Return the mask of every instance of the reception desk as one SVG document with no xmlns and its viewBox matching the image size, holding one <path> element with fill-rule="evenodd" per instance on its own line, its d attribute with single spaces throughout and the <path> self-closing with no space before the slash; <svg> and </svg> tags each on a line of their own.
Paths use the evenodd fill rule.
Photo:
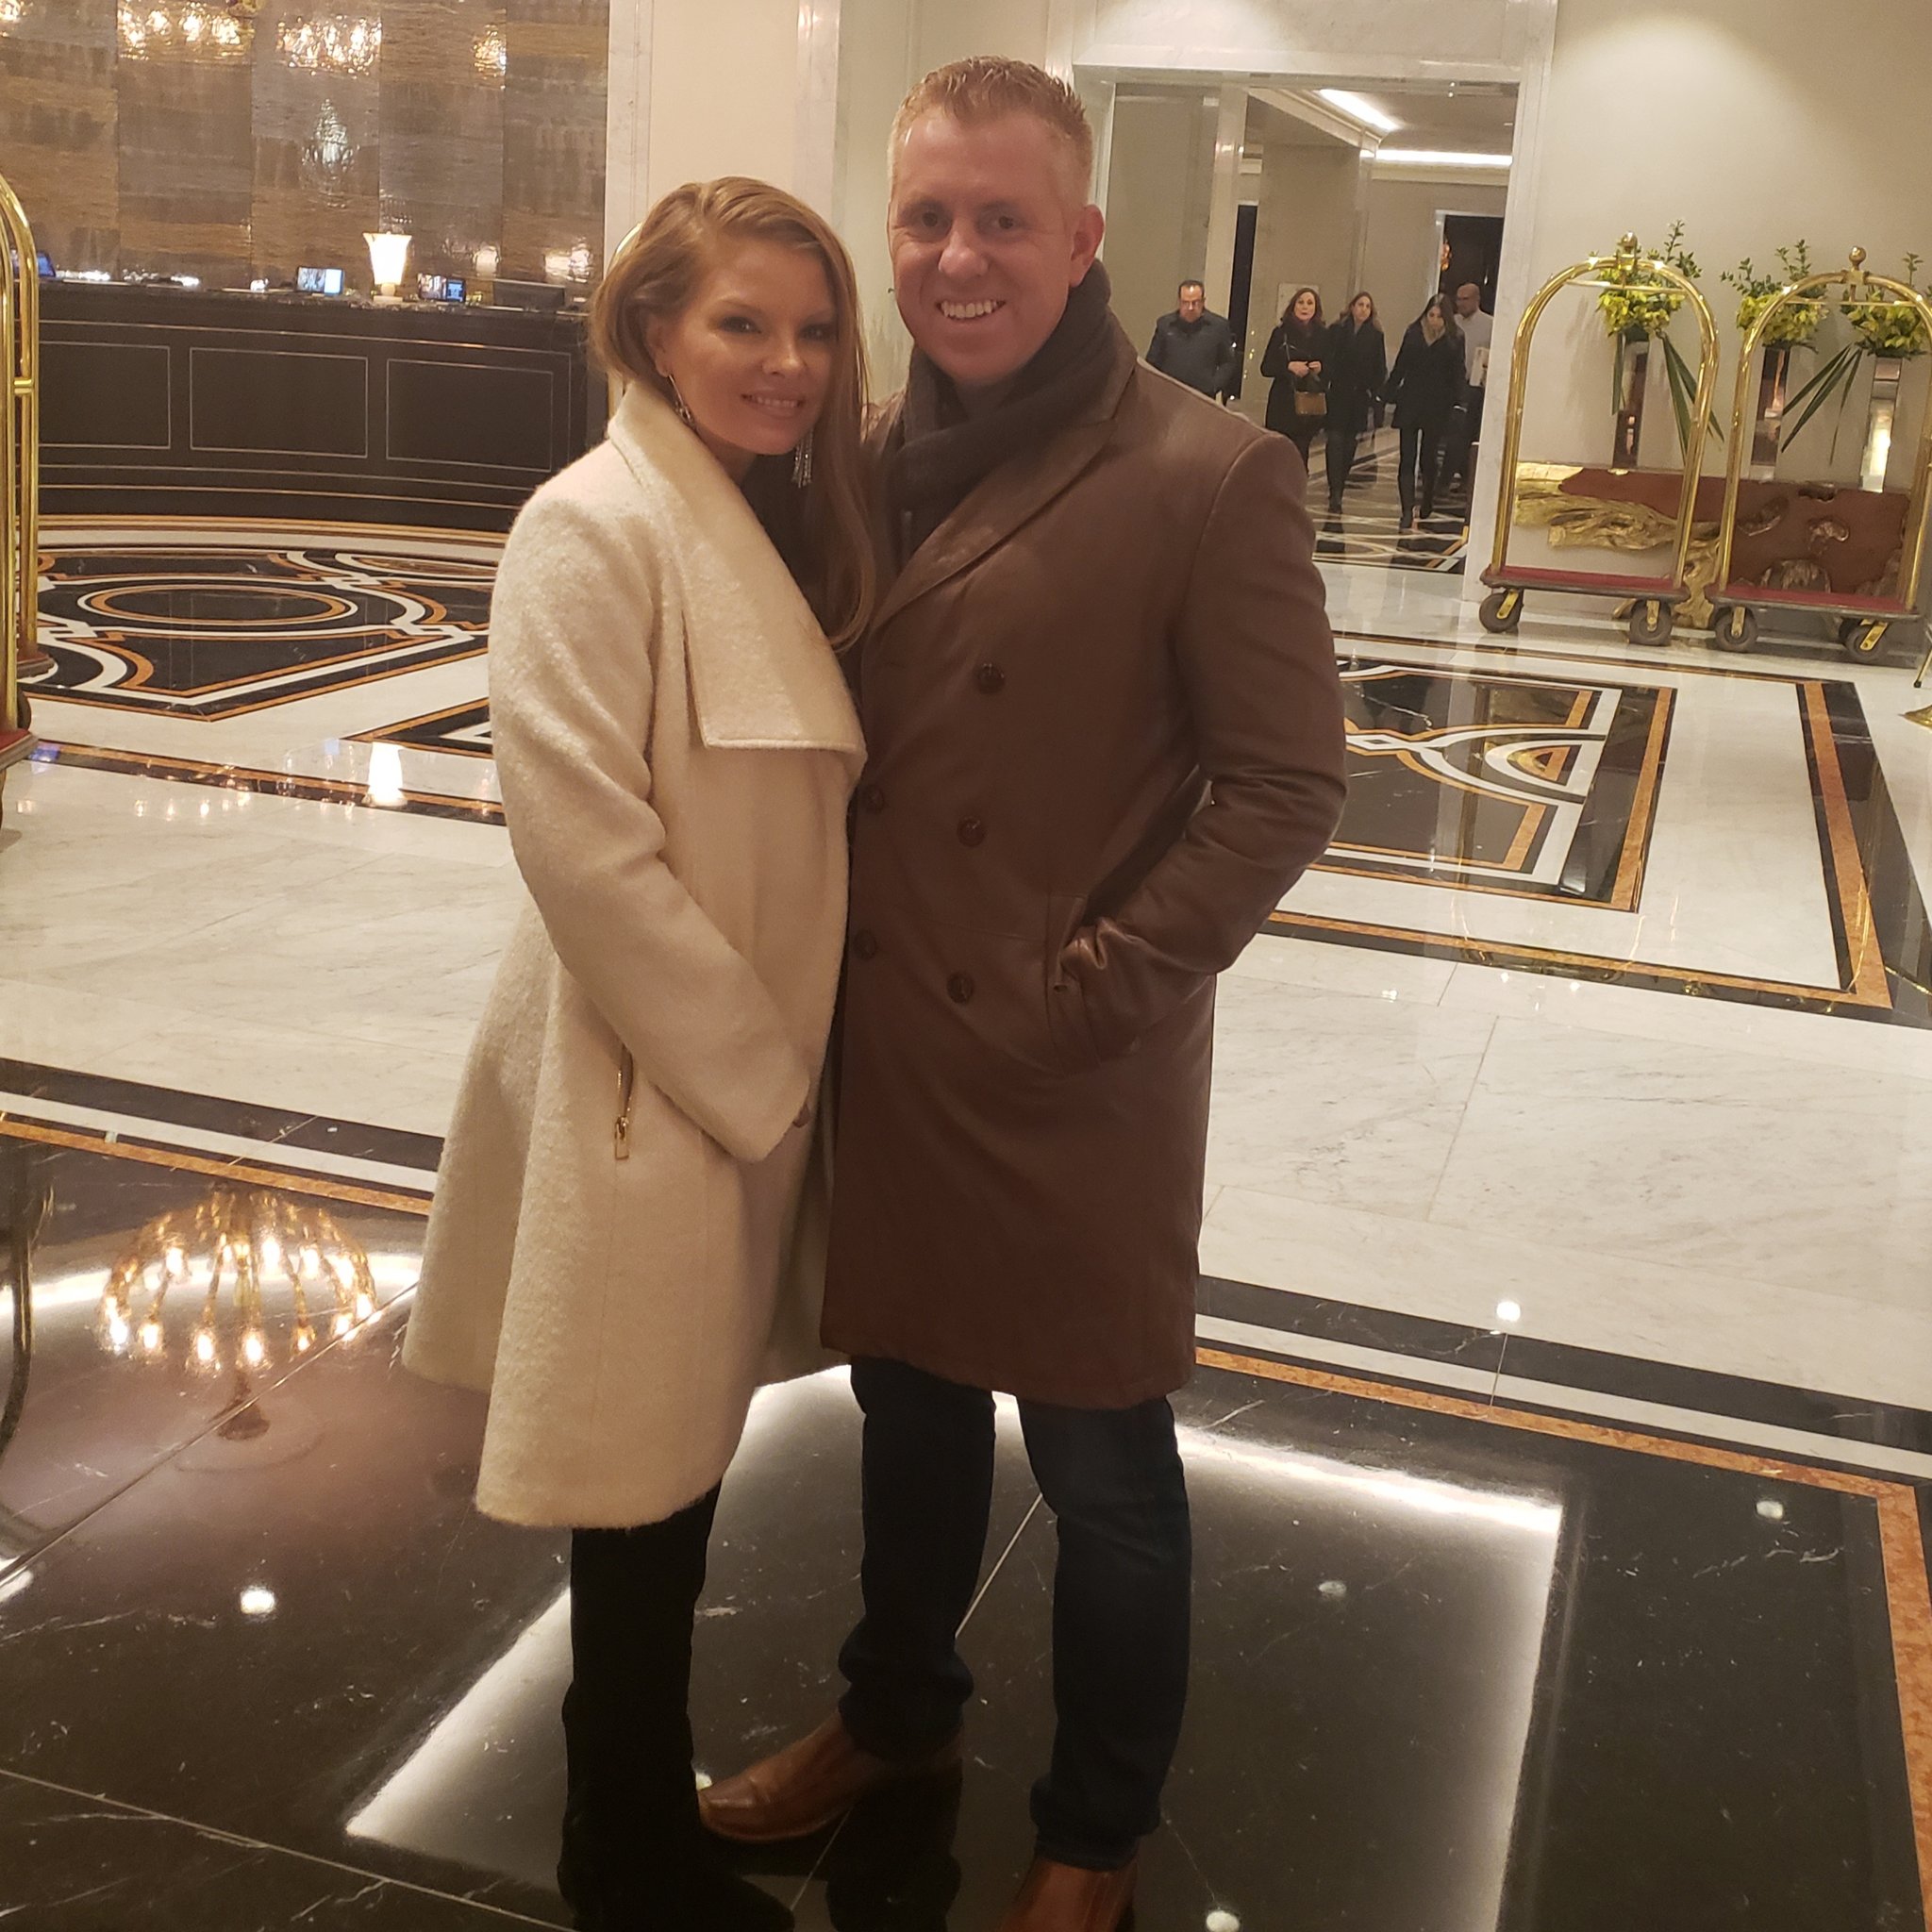
<svg viewBox="0 0 1932 1932">
<path fill-rule="evenodd" d="M 42 284 L 42 510 L 104 518 L 220 516 L 502 531 L 536 486 L 584 451 L 602 428 L 604 385 L 590 374 L 582 316 L 475 307 L 370 307 L 317 298 L 186 291 L 168 285 Z"/>
</svg>

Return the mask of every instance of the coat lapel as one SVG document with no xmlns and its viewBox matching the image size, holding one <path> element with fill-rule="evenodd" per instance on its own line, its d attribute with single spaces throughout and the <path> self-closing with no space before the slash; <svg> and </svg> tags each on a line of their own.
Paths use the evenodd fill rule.
<svg viewBox="0 0 1932 1932">
<path fill-rule="evenodd" d="M 880 630 L 911 603 L 968 569 L 1014 534 L 1063 493 L 1100 455 L 1113 434 L 1115 413 L 1137 363 L 1124 338 L 1120 361 L 1091 410 L 1026 456 L 1002 464 L 983 479 L 911 558 L 882 602 L 874 627 Z M 895 435 L 902 417 L 896 412 L 887 426 Z"/>
<path fill-rule="evenodd" d="M 741 492 L 677 415 L 643 383 L 632 383 L 612 420 L 609 436 L 648 500 L 664 542 L 660 565 L 681 587 L 684 645 L 699 737 L 712 748 L 827 749 L 862 762 L 864 743 L 845 679 L 814 615 Z"/>
</svg>

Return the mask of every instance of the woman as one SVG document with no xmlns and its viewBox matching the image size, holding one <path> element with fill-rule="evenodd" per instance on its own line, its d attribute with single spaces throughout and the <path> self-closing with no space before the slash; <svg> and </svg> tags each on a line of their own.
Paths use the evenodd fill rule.
<svg viewBox="0 0 1932 1932">
<path fill-rule="evenodd" d="M 1264 351 L 1260 373 L 1274 379 L 1266 405 L 1266 427 L 1289 437 L 1307 464 L 1314 437 L 1323 426 L 1326 406 L 1324 370 L 1327 343 L 1319 293 L 1311 287 L 1299 289 L 1286 308 Z"/>
<path fill-rule="evenodd" d="M 1442 438 L 1450 425 L 1460 398 L 1463 372 L 1461 341 L 1441 296 L 1432 297 L 1420 317 L 1407 330 L 1386 391 L 1400 434 L 1399 482 L 1403 533 L 1415 529 L 1418 460 L 1421 478 L 1421 515 L 1425 523 L 1432 515 Z"/>
<path fill-rule="evenodd" d="M 702 1932 L 791 1924 L 781 1906 L 724 1870 L 698 1827 L 688 1706 L 691 1627 L 716 1499 L 757 1384 L 820 1368 L 813 1120 L 845 932 L 847 802 L 862 762 L 861 734 L 834 650 L 864 628 L 876 589 L 860 451 L 862 347 L 852 266 L 828 226 L 801 203 L 758 181 L 728 179 L 678 190 L 659 203 L 601 283 L 591 319 L 599 358 L 629 383 L 606 442 L 543 486 L 515 523 L 497 576 L 490 647 L 495 746 L 512 849 L 528 892 L 474 1045 L 445 1150 L 404 1359 L 421 1374 L 491 1393 L 477 1495 L 482 1510 L 511 1523 L 571 1527 L 573 1683 L 563 1709 L 569 1786 L 559 1884 L 582 1925 L 607 1932 Z"/>
<path fill-rule="evenodd" d="M 1357 449 L 1375 404 L 1380 401 L 1389 378 L 1386 345 L 1373 296 L 1364 291 L 1354 297 L 1345 315 L 1337 321 L 1331 333 L 1326 367 L 1329 392 L 1325 449 L 1330 513 L 1340 513 L 1343 507 L 1343 492 L 1354 465 Z"/>
</svg>

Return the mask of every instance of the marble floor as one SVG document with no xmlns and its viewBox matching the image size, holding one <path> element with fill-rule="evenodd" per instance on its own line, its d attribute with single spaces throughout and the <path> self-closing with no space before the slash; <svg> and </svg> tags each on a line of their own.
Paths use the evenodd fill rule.
<svg viewBox="0 0 1932 1932">
<path fill-rule="evenodd" d="M 1139 1914 L 1143 1932 L 1237 1922 L 1250 1932 L 1593 1932 L 1596 1926 L 1858 1932 L 1925 1926 L 1932 1861 L 1932 746 L 1908 672 L 1790 645 L 1737 659 L 1688 639 L 1646 656 L 1588 603 L 1534 608 L 1515 639 L 1486 636 L 1448 570 L 1327 569 L 1350 709 L 1352 801 L 1337 841 L 1223 982 L 1189 1457 L 1202 1525 L 1201 1689 Z M 519 896 L 488 754 L 486 541 L 362 542 L 333 531 L 74 527 L 49 532 L 52 673 L 33 690 L 38 755 L 8 773 L 0 834 L 0 1225 L 34 1229 L 32 1297 L 0 1296 L 15 1335 L 0 1484 L 0 1922 L 63 1927 L 442 1926 L 562 1921 L 548 1882 L 563 1631 L 558 1545 L 475 1517 L 475 1406 L 395 1371 L 426 1202 L 462 1055 Z M 986 1588 L 968 1636 L 983 1690 L 964 1787 L 871 1818 L 760 1873 L 808 1926 L 990 1928 L 1025 1853 L 1024 1790 L 1043 1746 L 1043 1596 L 1052 1536 L 1008 1433 Z M 835 1375 L 766 1400 L 726 1497 L 700 1653 L 700 1750 L 719 1769 L 820 1714 L 852 1598 L 857 1532 L 850 1398 Z M 224 1226 L 270 1227 L 289 1268 L 249 1288 L 211 1275 Z M 172 1308 L 113 1286 L 173 1250 L 184 1257 Z"/>
</svg>

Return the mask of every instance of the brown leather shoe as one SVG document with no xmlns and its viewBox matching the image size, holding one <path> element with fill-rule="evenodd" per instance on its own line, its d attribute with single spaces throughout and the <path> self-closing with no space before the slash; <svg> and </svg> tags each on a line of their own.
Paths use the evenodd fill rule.
<svg viewBox="0 0 1932 1932">
<path fill-rule="evenodd" d="M 1137 1860 L 1113 1872 L 1096 1872 L 1060 1864 L 1041 1857 L 1035 1860 L 1000 1928 L 1000 1932 L 1118 1932 L 1131 1907 L 1137 1873 Z"/>
<path fill-rule="evenodd" d="M 946 1772 L 959 1765 L 962 1753 L 958 1737 L 934 1752 L 912 1761 L 885 1760 L 858 1748 L 836 1712 L 812 1733 L 733 1777 L 711 1786 L 700 1793 L 700 1810 L 706 1827 L 716 1836 L 741 1843 L 764 1844 L 808 1837 L 831 1825 L 872 1791 Z"/>
</svg>

